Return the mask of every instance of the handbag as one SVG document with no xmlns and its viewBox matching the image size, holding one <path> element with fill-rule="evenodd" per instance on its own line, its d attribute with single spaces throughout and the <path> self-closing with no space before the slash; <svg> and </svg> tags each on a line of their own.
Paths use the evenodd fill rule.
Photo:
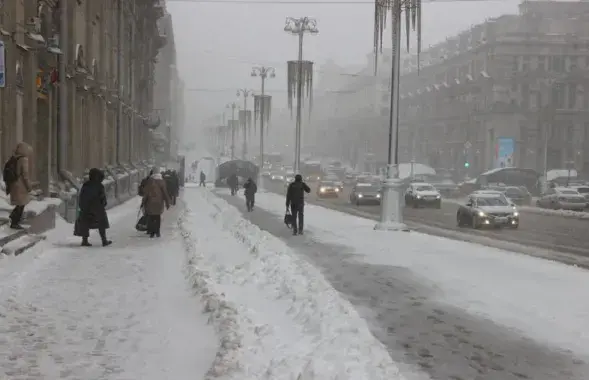
<svg viewBox="0 0 589 380">
<path fill-rule="evenodd" d="M 142 232 L 148 231 L 147 230 L 148 219 L 147 215 L 143 215 L 139 216 L 140 212 L 141 214 L 141 210 L 140 208 L 138 215 L 138 220 L 135 227 L 137 231 Z"/>
<path fill-rule="evenodd" d="M 293 217 L 290 211 L 287 208 L 287 210 L 284 217 L 284 222 L 287 226 L 287 227 L 291 228 L 291 227 L 293 223 Z"/>
</svg>

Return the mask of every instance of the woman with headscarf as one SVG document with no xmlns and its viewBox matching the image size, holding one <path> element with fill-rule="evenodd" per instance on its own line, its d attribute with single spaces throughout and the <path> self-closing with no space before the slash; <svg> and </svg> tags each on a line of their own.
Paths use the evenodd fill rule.
<svg viewBox="0 0 589 380">
<path fill-rule="evenodd" d="M 147 216 L 147 231 L 151 238 L 156 237 L 160 237 L 161 218 L 164 208 L 169 209 L 170 205 L 170 199 L 167 191 L 166 184 L 160 172 L 159 168 L 156 167 L 145 185 L 142 205 Z"/>
<path fill-rule="evenodd" d="M 89 231 L 93 229 L 98 229 L 102 242 L 102 246 L 112 245 L 112 241 L 107 239 L 106 234 L 106 229 L 110 228 L 108 217 L 106 211 L 107 199 L 104 187 L 102 183 L 105 177 L 103 172 L 99 168 L 94 168 L 89 171 L 89 178 L 83 185 L 80 191 L 78 200 L 79 214 L 75 224 L 74 235 L 82 238 L 82 246 L 90 247 L 91 245 L 88 240 L 89 236 Z"/>
<path fill-rule="evenodd" d="M 10 203 L 14 207 L 9 217 L 11 222 L 10 227 L 13 229 L 22 229 L 21 222 L 25 207 L 30 201 L 30 196 L 29 194 L 32 189 L 31 183 L 29 177 L 29 159 L 32 155 L 32 147 L 23 141 L 17 144 L 14 154 L 8 161 L 4 169 L 4 180 L 6 183 L 6 193 L 10 195 Z"/>
</svg>

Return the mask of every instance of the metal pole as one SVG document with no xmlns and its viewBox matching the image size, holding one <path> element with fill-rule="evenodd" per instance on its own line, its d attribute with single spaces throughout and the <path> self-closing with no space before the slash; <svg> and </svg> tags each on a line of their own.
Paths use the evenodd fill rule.
<svg viewBox="0 0 589 380">
<path fill-rule="evenodd" d="M 243 132 L 243 144 L 242 148 L 243 160 L 247 160 L 247 99 L 248 95 L 247 91 L 244 91 L 244 111 Z"/>
<path fill-rule="evenodd" d="M 68 58 L 68 19 L 67 15 L 68 11 L 68 1 L 62 0 L 60 3 L 61 20 L 60 21 L 60 47 L 62 51 L 59 62 L 59 121 L 57 137 L 58 143 L 58 171 L 66 170 L 67 160 L 68 134 L 68 89 L 66 67 Z"/>
<path fill-rule="evenodd" d="M 123 22 L 122 7 L 122 0 L 117 0 L 117 14 L 118 18 L 117 23 L 117 59 L 116 63 L 117 83 L 118 87 L 117 89 L 118 101 L 116 121 L 116 163 L 120 165 L 121 163 L 121 154 L 120 150 L 121 146 L 122 118 L 122 93 L 121 89 L 122 85 L 121 75 L 122 53 L 122 26 Z"/>
<path fill-rule="evenodd" d="M 294 170 L 295 174 L 300 174 L 300 167 L 301 145 L 301 139 L 302 107 L 302 67 L 303 47 L 304 25 L 304 20 L 300 25 L 299 38 L 298 65 L 297 69 L 298 73 L 297 84 L 297 100 L 296 123 L 295 155 Z"/>
<path fill-rule="evenodd" d="M 402 182 L 399 178 L 399 151 L 398 147 L 399 123 L 399 91 L 400 69 L 401 27 L 401 4 L 400 0 L 394 0 L 392 13 L 393 25 L 392 57 L 391 78 L 391 96 L 389 130 L 389 143 L 387 173 L 386 178 L 383 184 L 381 214 L 380 222 L 375 227 L 375 229 L 382 230 L 407 230 L 407 228 L 403 223 L 403 219 L 401 203 Z"/>
<path fill-rule="evenodd" d="M 549 129 L 549 125 L 547 123 L 546 126 L 544 134 L 544 142 L 543 163 L 544 179 L 546 182 L 547 178 L 547 168 L 548 154 L 547 150 L 548 150 Z"/>
<path fill-rule="evenodd" d="M 262 180 L 263 178 L 262 173 L 264 165 L 264 117 L 265 113 L 264 109 L 265 97 L 264 99 L 265 91 L 265 84 L 266 74 L 261 72 L 261 93 L 260 116 L 260 151 L 258 179 L 258 187 L 262 189 Z"/>
<path fill-rule="evenodd" d="M 231 159 L 235 161 L 235 130 L 234 125 L 235 117 L 235 104 L 232 104 L 232 111 L 231 130 Z"/>
</svg>

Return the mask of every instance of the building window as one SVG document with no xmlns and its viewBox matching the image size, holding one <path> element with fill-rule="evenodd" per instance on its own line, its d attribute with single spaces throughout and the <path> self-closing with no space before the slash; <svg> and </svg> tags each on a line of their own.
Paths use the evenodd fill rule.
<svg viewBox="0 0 589 380">
<path fill-rule="evenodd" d="M 522 62 L 521 71 L 528 71 L 530 68 L 530 57 L 528 56 L 523 56 L 522 58 Z"/>
<path fill-rule="evenodd" d="M 564 90 L 562 85 L 561 84 L 557 84 L 552 87 L 551 96 L 551 102 L 554 106 L 554 107 L 558 109 L 562 109 L 565 107 L 564 100 Z"/>
<path fill-rule="evenodd" d="M 561 73 L 565 71 L 565 67 L 564 58 L 563 56 L 551 56 L 550 59 L 550 70 L 559 73 Z"/>
<path fill-rule="evenodd" d="M 575 84 L 569 84 L 568 87 L 568 108 L 571 109 L 576 109 L 577 95 L 577 89 Z"/>
</svg>

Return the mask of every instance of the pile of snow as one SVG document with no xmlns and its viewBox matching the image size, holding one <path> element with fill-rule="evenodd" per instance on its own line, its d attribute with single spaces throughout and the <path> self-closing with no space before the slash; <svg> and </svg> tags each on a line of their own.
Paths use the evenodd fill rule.
<svg viewBox="0 0 589 380">
<path fill-rule="evenodd" d="M 25 212 L 31 212 L 37 215 L 41 214 L 44 211 L 51 206 L 58 207 L 64 202 L 58 198 L 46 198 L 42 200 L 38 200 L 34 199 L 29 202 L 25 208 Z M 2 192 L 0 195 L 0 210 L 5 211 L 10 211 L 15 207 L 10 204 L 9 196 Z"/>
<path fill-rule="evenodd" d="M 189 272 L 195 289 L 204 299 L 220 338 L 220 350 L 209 373 L 209 379 L 221 377 L 225 379 L 322 380 L 388 380 L 403 379 L 384 346 L 373 337 L 366 324 L 353 307 L 330 286 L 318 270 L 295 254 L 285 243 L 244 220 L 239 211 L 223 200 L 203 189 L 187 191 L 185 195 L 187 209 L 180 222 L 187 250 Z"/>
</svg>

